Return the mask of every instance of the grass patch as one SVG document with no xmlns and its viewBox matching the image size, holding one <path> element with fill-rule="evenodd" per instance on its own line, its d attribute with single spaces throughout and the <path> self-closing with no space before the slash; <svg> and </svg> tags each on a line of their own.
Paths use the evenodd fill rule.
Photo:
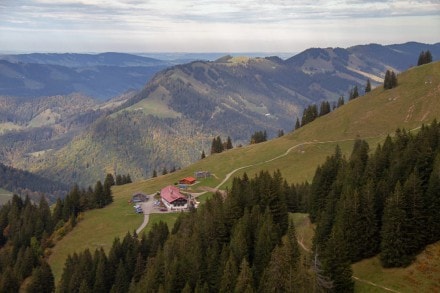
<svg viewBox="0 0 440 293">
<path fill-rule="evenodd" d="M 12 197 L 13 193 L 2 188 L 0 188 L 0 205 L 2 205 L 8 202 Z"/>
<path fill-rule="evenodd" d="M 363 260 L 352 265 L 354 275 L 358 277 L 400 292 L 440 292 L 440 242 L 437 243 L 427 246 L 425 250 L 417 256 L 416 261 L 406 268 L 399 268 L 385 269 L 380 265 L 380 261 L 378 257 L 374 257 L 369 259 Z M 356 292 L 377 292 L 365 284 L 360 284 L 361 282 L 356 281 Z"/>
<path fill-rule="evenodd" d="M 174 226 L 174 224 L 179 216 L 179 213 L 165 213 L 161 214 L 157 213 L 158 214 L 150 214 L 149 219 L 148 225 L 147 226 L 143 231 L 143 233 L 148 233 L 151 229 L 152 227 L 155 223 L 164 222 L 168 225 L 169 231 L 171 232 Z"/>
<path fill-rule="evenodd" d="M 299 242 L 301 242 L 306 248 L 310 250 L 312 248 L 315 225 L 310 222 L 309 215 L 305 213 L 291 213 L 290 212 L 289 217 L 293 222 L 295 226 L 296 235 Z"/>
</svg>

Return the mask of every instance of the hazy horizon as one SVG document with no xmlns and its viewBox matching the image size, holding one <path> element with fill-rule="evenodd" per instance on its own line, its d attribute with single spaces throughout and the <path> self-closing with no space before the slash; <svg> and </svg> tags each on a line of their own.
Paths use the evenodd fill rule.
<svg viewBox="0 0 440 293">
<path fill-rule="evenodd" d="M 240 0 L 228 0 L 219 2 L 186 0 L 147 1 L 135 0 L 17 0 L 0 3 L 0 38 L 3 52 L 70 52 L 74 53 L 101 52 L 151 53 L 174 52 L 196 53 L 227 52 L 243 53 L 248 52 L 300 52 L 311 47 L 348 47 L 360 44 L 378 43 L 385 45 L 413 41 L 425 43 L 438 43 L 440 34 L 440 1 L 428 1 L 391 0 L 385 1 L 372 0 L 366 1 L 353 0 L 309 1 L 293 1 L 271 0 L 262 1 Z"/>
</svg>

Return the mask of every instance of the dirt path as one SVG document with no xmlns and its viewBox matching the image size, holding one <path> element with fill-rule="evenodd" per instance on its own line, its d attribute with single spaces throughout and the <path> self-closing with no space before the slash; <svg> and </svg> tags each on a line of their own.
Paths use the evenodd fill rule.
<svg viewBox="0 0 440 293">
<path fill-rule="evenodd" d="M 373 282 L 367 280 L 361 279 L 358 277 L 353 275 L 352 278 L 353 279 L 355 280 L 369 285 L 389 292 L 399 293 L 401 292 L 392 289 Z M 297 242 L 301 247 L 302 249 L 308 253 L 311 253 L 311 249 L 310 249 L 304 245 L 303 240 L 304 239 L 299 239 L 297 235 Z"/>
<path fill-rule="evenodd" d="M 364 283 L 368 284 L 377 288 L 379 288 L 389 292 L 400 293 L 400 291 L 397 291 L 387 287 L 382 286 L 378 284 L 371 282 L 370 281 L 361 279 L 355 276 L 352 276 L 353 279 L 358 281 Z"/>
<path fill-rule="evenodd" d="M 139 235 L 143 229 L 147 226 L 149 219 L 149 215 L 154 212 L 154 204 L 155 200 L 154 198 L 154 194 L 150 195 L 149 196 L 149 200 L 145 202 L 140 203 L 144 216 L 144 218 L 142 224 L 137 228 L 136 233 L 137 234 Z"/>
<path fill-rule="evenodd" d="M 232 175 L 239 171 L 243 169 L 261 165 L 277 160 L 286 156 L 292 151 L 296 149 L 305 145 L 335 143 L 340 142 L 353 141 L 357 139 L 345 139 L 343 140 L 339 140 L 317 141 L 312 141 L 300 143 L 291 147 L 284 153 L 268 160 L 240 167 L 237 168 L 228 173 L 222 181 L 215 187 L 211 188 L 210 192 L 214 192 L 218 191 L 221 186 L 229 180 Z M 144 213 L 144 220 L 140 227 L 136 231 L 137 235 L 145 228 L 148 223 L 149 219 L 149 215 L 153 210 L 152 200 L 151 200 L 146 203 L 147 204 L 151 202 L 151 208 L 149 205 L 145 205 L 145 210 L 143 204 L 142 206 Z M 209 191 L 204 191 L 206 192 L 194 193 L 193 192 L 192 196 L 197 197 L 204 194 Z"/>
</svg>

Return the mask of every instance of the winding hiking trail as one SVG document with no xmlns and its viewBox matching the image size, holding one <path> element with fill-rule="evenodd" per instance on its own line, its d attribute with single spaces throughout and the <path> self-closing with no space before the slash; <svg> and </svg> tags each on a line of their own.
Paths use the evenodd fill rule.
<svg viewBox="0 0 440 293">
<path fill-rule="evenodd" d="M 312 141 L 300 143 L 293 146 L 288 149 L 282 154 L 270 159 L 257 163 L 239 167 L 226 174 L 225 178 L 214 188 L 209 188 L 209 192 L 215 192 L 219 191 L 219 188 L 229 180 L 232 175 L 239 171 L 243 169 L 257 166 L 261 165 L 277 160 L 286 156 L 292 151 L 300 147 L 305 145 L 320 144 L 335 143 L 340 142 L 353 141 L 357 139 L 345 139 L 343 140 L 316 141 Z M 138 235 L 147 225 L 149 220 L 149 215 L 154 212 L 152 204 L 150 201 L 142 204 L 142 208 L 144 213 L 144 219 L 141 225 L 135 230 Z M 208 192 L 208 191 L 197 193 L 191 194 L 195 197 L 202 195 Z"/>
<path fill-rule="evenodd" d="M 225 178 L 214 188 L 210 188 L 210 192 L 214 192 L 219 191 L 219 188 L 229 180 L 231 176 L 240 170 L 265 164 L 282 158 L 287 156 L 294 150 L 300 147 L 307 145 L 335 143 L 342 142 L 353 141 L 358 138 L 353 139 L 334 140 L 322 141 L 310 141 L 297 144 L 293 146 L 286 150 L 286 152 L 273 158 L 257 163 L 239 167 L 226 174 Z M 152 200 L 142 204 L 142 208 L 144 212 L 144 219 L 142 223 L 136 231 L 137 235 L 148 225 L 149 217 L 150 213 L 154 212 Z M 367 280 L 361 279 L 355 276 L 351 276 L 355 280 L 364 283 L 389 292 L 400 293 L 400 292 L 392 289 L 372 282 Z M 298 244 L 307 252 L 310 254 L 311 250 L 305 246 L 301 239 L 297 239 Z M 200 193 L 194 193 L 193 196 L 197 197 L 208 192 L 209 191 L 205 191 Z M 363 139 L 374 138 L 375 137 L 367 137 Z"/>
</svg>

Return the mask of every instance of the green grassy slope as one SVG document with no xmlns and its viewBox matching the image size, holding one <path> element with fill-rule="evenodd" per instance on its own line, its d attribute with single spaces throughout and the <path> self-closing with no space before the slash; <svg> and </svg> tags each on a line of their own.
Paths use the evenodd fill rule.
<svg viewBox="0 0 440 293">
<path fill-rule="evenodd" d="M 234 176 L 245 171 L 252 175 L 262 169 L 274 170 L 279 169 L 289 182 L 299 182 L 312 179 L 316 166 L 324 161 L 325 157 L 333 153 L 336 143 L 340 145 L 344 154 L 349 155 L 354 140 L 358 137 L 368 140 L 372 149 L 389 134 L 399 127 L 413 129 L 440 117 L 440 63 L 436 63 L 414 68 L 398 76 L 399 84 L 397 88 L 385 91 L 381 88 L 377 88 L 367 95 L 357 99 L 294 132 L 268 142 L 234 149 L 220 154 L 213 155 L 177 172 L 152 179 L 113 188 L 115 202 L 103 209 L 87 212 L 84 218 L 73 231 L 56 245 L 49 260 L 57 279 L 60 277 L 63 264 L 67 254 L 87 248 L 93 249 L 100 246 L 109 248 L 115 236 L 122 236 L 128 231 L 133 231 L 142 223 L 142 217 L 134 214 L 131 206 L 127 202 L 134 191 L 153 193 L 165 185 L 172 184 L 182 177 L 191 176 L 195 170 L 209 170 L 216 176 L 197 185 L 194 191 L 200 186 L 217 186 L 227 174 L 237 168 L 248 166 L 235 173 Z M 154 221 L 160 219 L 160 215 L 153 217 Z M 223 187 L 229 184 L 229 180 Z"/>
</svg>

